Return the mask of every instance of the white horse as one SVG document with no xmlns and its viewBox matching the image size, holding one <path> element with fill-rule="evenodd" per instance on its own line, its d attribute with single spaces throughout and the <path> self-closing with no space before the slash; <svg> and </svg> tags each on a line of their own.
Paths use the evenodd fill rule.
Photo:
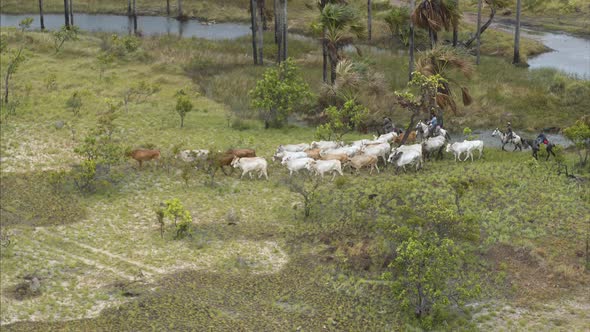
<svg viewBox="0 0 590 332">
<path fill-rule="evenodd" d="M 417 136 L 420 142 L 429 137 L 430 133 L 430 127 L 426 124 L 420 120 L 416 126 L 415 128 L 416 130 Z M 448 132 L 444 129 L 439 127 L 438 131 L 438 135 L 433 135 L 433 137 L 440 136 L 442 136 L 446 138 L 444 139 L 450 140 L 450 136 Z"/>
<path fill-rule="evenodd" d="M 522 152 L 522 148 L 525 143 L 520 136 L 519 136 L 513 132 L 512 137 L 508 138 L 508 134 L 501 131 L 497 128 L 492 132 L 492 137 L 498 136 L 501 140 L 502 144 L 502 150 L 505 151 L 504 146 L 509 143 L 512 143 L 514 146 L 513 152 L 514 151 L 518 148 Z"/>
</svg>

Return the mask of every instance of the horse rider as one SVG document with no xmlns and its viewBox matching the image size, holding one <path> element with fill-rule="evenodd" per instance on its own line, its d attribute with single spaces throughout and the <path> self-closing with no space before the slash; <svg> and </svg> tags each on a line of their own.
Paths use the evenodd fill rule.
<svg viewBox="0 0 590 332">
<path fill-rule="evenodd" d="M 434 112 L 431 112 L 431 118 L 429 124 L 429 131 L 430 135 L 429 136 L 433 137 L 435 136 L 435 132 L 438 131 L 438 123 L 437 118 Z"/>
<path fill-rule="evenodd" d="M 390 133 L 394 131 L 394 126 L 392 122 L 388 117 L 384 117 L 383 122 L 383 129 L 385 134 Z"/>
<path fill-rule="evenodd" d="M 511 126 L 511 122 L 509 121 L 508 120 L 507 125 L 507 142 L 511 141 L 514 137 L 513 135 L 513 131 Z"/>
<path fill-rule="evenodd" d="M 542 144 L 548 145 L 549 142 L 546 136 L 542 131 L 537 137 L 536 139 L 538 143 L 539 144 L 544 143 Z"/>
</svg>

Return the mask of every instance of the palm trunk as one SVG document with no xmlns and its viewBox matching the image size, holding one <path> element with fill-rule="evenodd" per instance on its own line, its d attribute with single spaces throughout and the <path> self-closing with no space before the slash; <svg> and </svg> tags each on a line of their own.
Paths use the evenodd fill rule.
<svg viewBox="0 0 590 332">
<path fill-rule="evenodd" d="M 267 31 L 268 30 L 266 18 L 265 11 L 266 11 L 265 6 L 265 0 L 260 0 L 260 4 L 259 4 L 261 15 L 261 19 L 263 31 Z"/>
<path fill-rule="evenodd" d="M 431 49 L 433 49 L 436 47 L 437 41 L 437 33 L 436 31 L 429 28 L 429 40 L 430 38 Z"/>
<path fill-rule="evenodd" d="M 279 35 L 278 37 L 279 32 L 279 28 L 278 11 L 278 7 L 277 2 L 280 0 L 273 0 L 273 8 L 274 26 L 274 30 L 275 42 L 278 46 L 279 42 Z"/>
<path fill-rule="evenodd" d="M 453 47 L 455 47 L 457 46 L 458 38 L 458 21 L 457 24 L 453 26 L 453 39 L 452 43 Z M 456 2 L 457 10 L 459 5 L 459 0 L 455 0 Z"/>
<path fill-rule="evenodd" d="M 371 0 L 367 0 L 368 14 L 367 30 L 368 32 L 368 40 L 371 41 L 372 37 L 372 5 Z"/>
<path fill-rule="evenodd" d="M 40 22 L 42 32 L 44 30 L 45 30 L 44 20 L 43 7 L 43 0 L 39 0 L 39 4 Z"/>
<path fill-rule="evenodd" d="M 328 79 L 327 74 L 327 67 L 328 59 L 327 52 L 326 35 L 326 29 L 324 29 L 322 39 L 322 47 L 323 67 L 323 82 L 326 83 Z"/>
<path fill-rule="evenodd" d="M 477 29 L 477 33 L 476 35 L 477 39 L 476 60 L 476 64 L 479 65 L 480 63 L 480 55 L 481 35 L 481 30 L 480 32 L 481 26 L 481 21 L 482 1 L 484 0 L 478 0 Z"/>
<path fill-rule="evenodd" d="M 277 45 L 277 63 L 280 63 L 282 60 L 282 51 L 283 43 L 282 39 L 283 35 L 282 30 L 283 26 L 282 21 L 282 9 L 281 11 L 282 0 L 275 0 L 275 41 Z"/>
<path fill-rule="evenodd" d="M 69 21 L 68 4 L 68 0 L 64 0 L 64 9 L 65 21 L 65 25 L 68 29 L 70 25 Z"/>
<path fill-rule="evenodd" d="M 166 10 L 167 16 L 170 16 L 170 0 L 166 0 Z"/>
<path fill-rule="evenodd" d="M 520 62 L 520 29 L 521 7 L 521 0 L 517 0 L 516 13 L 515 37 L 514 46 L 514 51 L 513 64 L 519 64 Z"/>
<path fill-rule="evenodd" d="M 287 0 L 282 0 L 283 4 L 283 8 L 282 23 L 282 41 L 283 45 L 282 50 L 282 58 L 284 62 L 287 58 L 287 32 L 288 28 L 287 21 Z"/>
<path fill-rule="evenodd" d="M 127 16 L 131 16 L 132 12 L 132 9 L 131 0 L 128 0 L 127 12 Z"/>
<path fill-rule="evenodd" d="M 252 42 L 253 54 L 254 64 L 257 65 L 258 63 L 258 55 L 257 38 L 256 33 L 257 35 L 256 16 L 257 10 L 256 1 L 258 0 L 250 0 L 251 23 L 252 37 Z"/>
<path fill-rule="evenodd" d="M 136 36 L 137 34 L 137 21 L 136 4 L 136 0 L 133 0 L 132 8 L 133 24 L 133 32 Z"/>
<path fill-rule="evenodd" d="M 73 25 L 74 25 L 74 17 L 73 4 L 73 0 L 69 0 L 69 6 L 70 20 L 70 24 Z"/>
<path fill-rule="evenodd" d="M 330 55 L 330 60 L 331 84 L 333 85 L 335 82 L 337 74 L 336 73 L 336 69 L 338 61 L 338 60 L 337 56 L 333 55 Z"/>
<path fill-rule="evenodd" d="M 259 65 L 263 65 L 263 31 L 262 16 L 263 16 L 261 4 L 264 0 L 256 0 L 259 1 L 257 11 L 257 39 L 258 55 L 258 59 Z"/>
<path fill-rule="evenodd" d="M 178 0 L 178 18 L 183 18 L 184 14 L 183 16 L 182 1 L 182 0 Z"/>
<path fill-rule="evenodd" d="M 414 70 L 414 24 L 412 20 L 410 20 L 410 26 L 409 47 L 409 81 L 411 81 L 413 76 L 412 74 Z M 415 6 L 415 0 L 411 0 L 410 6 L 410 10 L 413 11 Z"/>
</svg>

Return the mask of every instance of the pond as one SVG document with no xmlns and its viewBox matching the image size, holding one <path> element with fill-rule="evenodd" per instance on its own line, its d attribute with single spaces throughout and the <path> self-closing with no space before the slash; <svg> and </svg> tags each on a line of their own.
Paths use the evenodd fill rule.
<svg viewBox="0 0 590 332">
<path fill-rule="evenodd" d="M 197 37 L 212 40 L 229 39 L 233 39 L 250 34 L 250 26 L 247 24 L 235 23 L 226 23 L 210 24 L 196 20 L 180 21 L 174 18 L 159 16 L 137 16 L 137 30 L 144 35 L 178 35 L 182 37 Z M 75 24 L 83 30 L 95 32 L 107 32 L 121 34 L 133 33 L 133 19 L 129 17 L 121 15 L 112 15 L 100 14 L 94 15 L 81 13 L 75 14 L 74 19 Z M 34 17 L 33 27 L 40 30 L 39 14 L 26 14 L 16 15 L 0 14 L 0 26 L 17 26 L 20 21 L 27 17 Z M 58 14 L 45 14 L 44 19 L 45 27 L 50 30 L 58 29 L 64 25 L 64 15 Z"/>
</svg>

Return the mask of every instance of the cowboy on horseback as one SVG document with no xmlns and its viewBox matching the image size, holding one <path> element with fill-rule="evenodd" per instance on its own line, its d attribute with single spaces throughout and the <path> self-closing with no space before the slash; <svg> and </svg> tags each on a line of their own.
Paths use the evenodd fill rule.
<svg viewBox="0 0 590 332">
<path fill-rule="evenodd" d="M 507 124 L 507 135 L 506 142 L 510 142 L 513 138 L 514 139 L 513 131 L 511 126 L 511 122 L 508 121 Z"/>
<path fill-rule="evenodd" d="M 436 134 L 438 131 L 438 121 L 436 116 L 434 112 L 431 112 L 431 119 L 429 123 L 429 136 L 432 137 L 436 136 Z"/>
</svg>

